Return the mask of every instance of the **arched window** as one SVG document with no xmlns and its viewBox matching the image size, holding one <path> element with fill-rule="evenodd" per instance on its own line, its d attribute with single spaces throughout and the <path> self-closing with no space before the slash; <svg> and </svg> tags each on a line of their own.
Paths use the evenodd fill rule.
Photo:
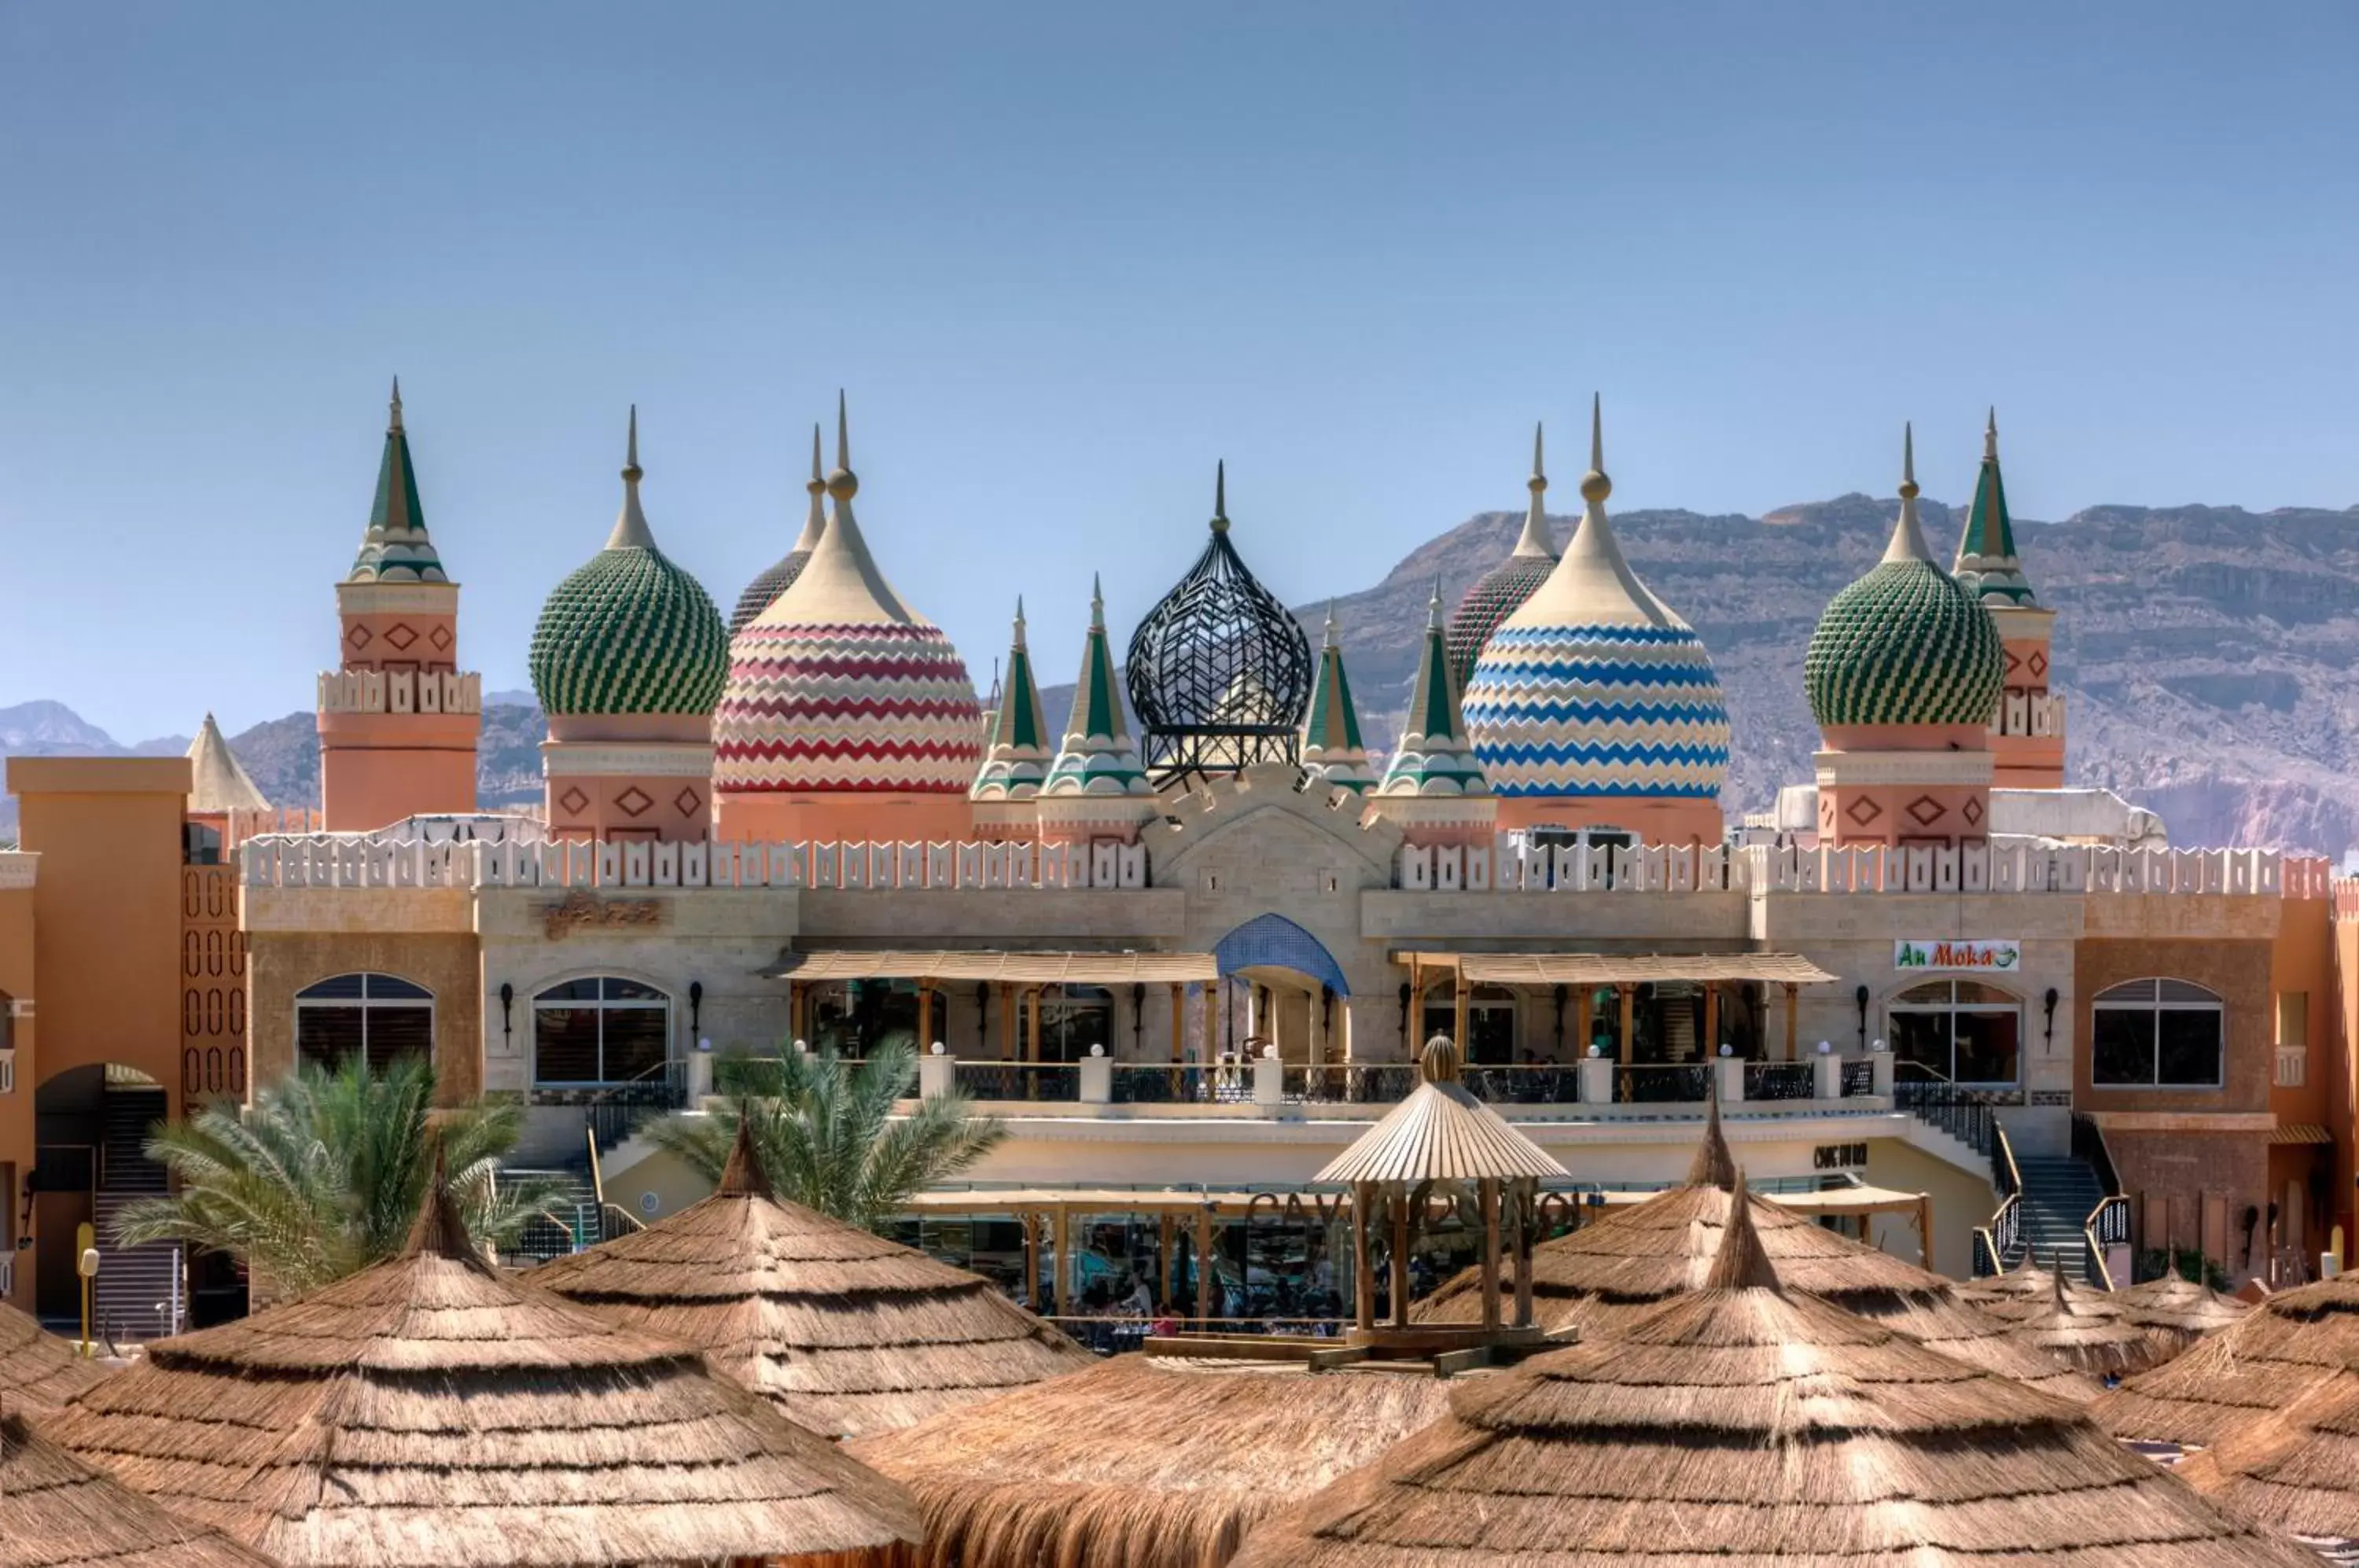
<svg viewBox="0 0 2359 1568">
<path fill-rule="evenodd" d="M 2118 985 L 2097 995 L 2093 1006 L 2092 1083 L 2098 1087 L 2220 1087 L 2224 1081 L 2224 1009 L 2221 996 L 2203 986 L 2181 980 L 2148 978 Z"/>
<path fill-rule="evenodd" d="M 644 983 L 611 976 L 570 980 L 538 993 L 533 1003 L 536 1082 L 546 1086 L 623 1083 L 637 1080 L 660 1069 L 669 1056 L 670 1001 L 664 992 Z"/>
<path fill-rule="evenodd" d="M 412 982 L 382 974 L 354 973 L 323 980 L 299 992 L 296 1002 L 296 1039 L 298 1060 L 334 1070 L 356 1054 L 374 1071 L 381 1073 L 404 1054 L 432 1058 L 433 1010 L 431 993 Z"/>
<path fill-rule="evenodd" d="M 1899 1077 L 1988 1086 L 2012 1085 L 2018 1082 L 2020 1068 L 2021 1003 L 2019 999 L 1995 987 L 1972 980 L 1942 981 L 1914 986 L 1887 1006 L 1889 1040 Z"/>
</svg>

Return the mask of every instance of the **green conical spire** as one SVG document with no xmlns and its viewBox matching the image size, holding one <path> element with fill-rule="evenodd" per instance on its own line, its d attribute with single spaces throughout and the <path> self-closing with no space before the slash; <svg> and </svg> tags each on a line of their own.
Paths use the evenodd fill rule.
<svg viewBox="0 0 2359 1568">
<path fill-rule="evenodd" d="M 982 765 L 971 793 L 975 800 L 1025 799 L 1038 794 L 1050 759 L 1040 699 L 1029 659 L 1023 602 L 1017 599 L 1006 672 L 990 722 Z"/>
<path fill-rule="evenodd" d="M 1301 766 L 1310 779 L 1361 794 L 1375 785 L 1343 659 L 1338 626 L 1332 601 L 1302 734 Z"/>
<path fill-rule="evenodd" d="M 1976 488 L 1954 565 L 1954 574 L 1968 590 L 1987 602 L 2028 606 L 2037 604 L 2034 592 L 2021 566 L 2006 499 L 1998 454 L 1995 407 L 1986 422 L 1984 447 Z"/>
<path fill-rule="evenodd" d="M 1091 623 L 1071 712 L 1060 748 L 1050 767 L 1043 795 L 1146 795 L 1151 793 L 1136 744 L 1129 734 L 1106 630 L 1102 585 L 1093 575 Z"/>
<path fill-rule="evenodd" d="M 428 533 L 404 426 L 397 376 L 393 381 L 386 441 L 369 521 L 348 582 L 444 583 L 449 581 Z"/>
<path fill-rule="evenodd" d="M 1447 654 L 1439 578 L 1430 601 L 1423 648 L 1400 742 L 1377 792 L 1381 795 L 1483 795 L 1490 791 L 1465 733 L 1457 681 Z"/>
</svg>

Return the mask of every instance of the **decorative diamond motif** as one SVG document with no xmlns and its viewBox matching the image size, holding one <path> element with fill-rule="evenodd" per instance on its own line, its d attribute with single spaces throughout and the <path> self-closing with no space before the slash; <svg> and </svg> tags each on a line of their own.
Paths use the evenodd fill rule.
<svg viewBox="0 0 2359 1568">
<path fill-rule="evenodd" d="M 1970 826 L 1979 826 L 1984 814 L 1982 805 L 1978 799 L 1970 797 L 1965 804 L 1962 809 L 1962 812 Z"/>
<path fill-rule="evenodd" d="M 2049 670 L 2049 660 L 2045 650 L 2035 650 L 2029 660 L 2029 670 L 2035 679 L 2045 680 Z"/>
<path fill-rule="evenodd" d="M 569 816 L 581 816 L 590 802 L 590 797 L 576 785 L 570 789 L 559 798 L 558 803 Z"/>
<path fill-rule="evenodd" d="M 2005 651 L 2006 674 L 2013 678 L 2022 668 L 2023 661 L 2018 654 L 2010 648 Z"/>
<path fill-rule="evenodd" d="M 1921 827 L 1929 827 L 1947 813 L 1947 809 L 1929 796 L 1920 796 L 1904 808 L 1908 815 Z"/>
<path fill-rule="evenodd" d="M 683 788 L 674 802 L 676 809 L 682 817 L 693 816 L 702 804 L 701 796 L 692 788 Z"/>
<path fill-rule="evenodd" d="M 386 640 L 397 650 L 405 651 L 418 640 L 419 634 L 405 623 L 397 623 L 386 633 Z"/>
<path fill-rule="evenodd" d="M 347 639 L 355 650 L 364 648 L 374 640 L 373 636 L 365 625 L 354 626 Z"/>
<path fill-rule="evenodd" d="M 614 803 L 625 815 L 634 818 L 640 816 L 655 803 L 654 799 L 634 785 L 617 797 Z"/>
<path fill-rule="evenodd" d="M 450 628 L 438 623 L 429 635 L 429 641 L 437 651 L 447 651 L 454 640 Z"/>
<path fill-rule="evenodd" d="M 1870 797 L 1863 795 L 1855 798 L 1844 810 L 1846 814 L 1857 827 L 1864 828 L 1879 818 L 1883 814 L 1881 807 Z"/>
</svg>

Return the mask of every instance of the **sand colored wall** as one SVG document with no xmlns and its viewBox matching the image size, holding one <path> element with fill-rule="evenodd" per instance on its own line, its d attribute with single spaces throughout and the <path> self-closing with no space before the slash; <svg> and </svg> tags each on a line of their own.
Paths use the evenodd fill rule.
<svg viewBox="0 0 2359 1568">
<path fill-rule="evenodd" d="M 1571 828 L 1609 827 L 1630 831 L 1647 844 L 1719 845 L 1725 834 L 1725 822 L 1717 800 L 1592 797 L 1541 798 L 1497 797 L 1496 831 L 1503 832 L 1542 826 Z"/>
<path fill-rule="evenodd" d="M 34 900 L 38 855 L 0 852 L 0 1028 L 14 1053 L 11 1092 L 0 1094 L 0 1248 L 13 1260 L 13 1286 L 0 1300 L 29 1312 L 36 1299 L 35 1251 L 16 1249 L 27 1232 L 22 1217 L 20 1192 L 34 1163 L 38 1017 Z"/>
<path fill-rule="evenodd" d="M 357 971 L 382 973 L 411 981 L 433 994 L 438 1104 L 470 1104 L 483 1093 L 481 991 L 477 939 L 473 932 L 352 931 L 254 932 L 249 939 L 250 1007 L 248 1019 L 252 1083 L 259 1089 L 289 1073 L 295 1063 L 295 997 L 299 991 L 323 979 Z"/>
</svg>

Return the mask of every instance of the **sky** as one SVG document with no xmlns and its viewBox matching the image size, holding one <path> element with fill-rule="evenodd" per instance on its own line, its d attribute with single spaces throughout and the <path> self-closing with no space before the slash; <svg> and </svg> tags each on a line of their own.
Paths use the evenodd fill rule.
<svg viewBox="0 0 2359 1568">
<path fill-rule="evenodd" d="M 1082 5 L 138 4 L 0 0 L 0 703 L 54 697 L 125 741 L 306 710 L 335 646 L 332 593 L 364 525 L 397 372 L 430 529 L 462 590 L 462 657 L 495 690 L 522 686 L 537 606 L 612 527 L 627 407 L 639 406 L 647 510 L 659 542 L 726 606 L 800 526 L 810 427 L 848 392 L 863 528 L 902 595 L 947 628 L 984 682 L 1021 593 L 1044 681 L 1077 667 L 1093 571 L 1120 637 L 1201 550 L 1215 460 L 1226 459 L 1235 544 L 1289 603 L 1369 585 L 1415 544 L 1481 510 L 1520 507 L 1533 420 L 1550 422 L 1557 502 L 1572 506 L 1588 396 L 1603 392 L 1615 506 L 1747 512 L 1896 484 L 1901 421 L 1913 419 L 1927 495 L 1966 497 L 1985 405 L 1998 405 L 2014 510 L 2049 519 L 2093 504 L 2359 505 L 2359 5 L 2335 0 L 2239 7 L 2186 4 Z"/>
</svg>

